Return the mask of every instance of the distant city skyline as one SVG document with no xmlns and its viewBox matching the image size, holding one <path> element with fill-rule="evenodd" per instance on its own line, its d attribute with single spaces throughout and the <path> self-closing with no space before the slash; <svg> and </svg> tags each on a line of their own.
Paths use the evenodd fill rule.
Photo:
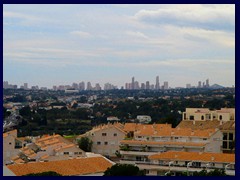
<svg viewBox="0 0 240 180">
<path fill-rule="evenodd" d="M 235 4 L 203 4 L 180 4 L 176 5 L 160 4 L 119 4 L 71 5 L 43 4 L 39 5 L 29 4 L 3 4 L 3 80 L 13 84 L 35 86 L 51 88 L 55 85 L 70 85 L 74 82 L 79 83 L 83 80 L 87 88 L 87 82 L 91 82 L 94 87 L 98 82 L 102 89 L 106 82 L 116 86 L 125 88 L 126 83 L 133 83 L 131 78 L 135 77 L 134 84 L 138 87 L 154 84 L 154 88 L 159 85 L 155 82 L 159 81 L 161 87 L 166 81 L 165 86 L 175 87 L 198 86 L 210 78 L 210 84 L 217 84 L 227 87 L 235 86 Z"/>
<path fill-rule="evenodd" d="M 88 81 L 74 82 L 67 84 L 55 84 L 50 87 L 39 86 L 38 84 L 32 85 L 27 84 L 29 83 L 20 84 L 22 85 L 14 84 L 13 84 L 7 81 L 3 81 L 3 88 L 6 89 L 25 89 L 25 90 L 29 89 L 36 90 L 40 89 L 45 90 L 49 89 L 56 90 L 76 89 L 77 90 L 106 90 L 117 89 L 138 90 L 145 90 L 143 89 L 152 90 L 163 90 L 181 88 L 208 88 L 212 86 L 210 85 L 215 85 L 216 83 L 209 84 L 209 78 L 204 81 L 198 81 L 194 84 L 187 83 L 185 87 L 184 86 L 184 85 L 176 87 L 169 86 L 169 82 L 167 81 L 162 82 L 162 85 L 159 81 L 159 76 L 156 76 L 156 80 L 155 84 L 150 82 L 151 81 L 141 82 L 137 81 L 134 76 L 131 78 L 131 82 L 126 82 L 125 85 L 119 86 L 112 84 L 108 82 L 101 85 L 101 84 L 97 83 L 93 84 L 93 83 Z M 236 86 L 232 86 L 230 87 L 234 87 Z"/>
</svg>

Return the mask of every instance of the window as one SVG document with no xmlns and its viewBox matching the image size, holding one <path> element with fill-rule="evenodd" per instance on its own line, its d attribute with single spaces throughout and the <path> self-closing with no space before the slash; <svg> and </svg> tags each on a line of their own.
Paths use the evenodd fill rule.
<svg viewBox="0 0 240 180">
<path fill-rule="evenodd" d="M 204 120 L 204 116 L 201 116 L 201 120 Z"/>
<path fill-rule="evenodd" d="M 9 142 L 9 146 L 10 145 L 13 143 Z"/>
<path fill-rule="evenodd" d="M 175 137 L 175 139 L 178 139 L 178 137 Z"/>
<path fill-rule="evenodd" d="M 142 136 L 138 136 L 138 138 L 142 138 Z"/>
<path fill-rule="evenodd" d="M 227 141 L 223 141 L 223 148 L 226 149 L 227 149 Z"/>
<path fill-rule="evenodd" d="M 69 155 L 69 152 L 64 152 L 64 155 Z"/>
<path fill-rule="evenodd" d="M 208 140 L 206 139 L 208 138 L 203 138 L 204 141 Z"/>
<path fill-rule="evenodd" d="M 102 136 L 107 136 L 107 133 L 102 133 Z"/>
<path fill-rule="evenodd" d="M 188 118 L 190 118 L 190 120 L 194 120 L 194 116 L 192 115 Z"/>
<path fill-rule="evenodd" d="M 223 140 L 227 140 L 227 133 L 223 133 Z"/>
<path fill-rule="evenodd" d="M 97 145 L 101 145 L 101 142 L 97 142 Z"/>
<path fill-rule="evenodd" d="M 219 120 L 222 120 L 222 115 L 220 115 L 219 118 Z"/>
<path fill-rule="evenodd" d="M 229 140 L 233 140 L 233 133 L 229 133 Z"/>
<path fill-rule="evenodd" d="M 82 152 L 74 152 L 75 155 L 82 154 Z"/>
<path fill-rule="evenodd" d="M 114 133 L 114 136 L 117 136 L 117 133 Z"/>
<path fill-rule="evenodd" d="M 108 142 L 104 142 L 105 145 L 108 145 Z"/>
</svg>

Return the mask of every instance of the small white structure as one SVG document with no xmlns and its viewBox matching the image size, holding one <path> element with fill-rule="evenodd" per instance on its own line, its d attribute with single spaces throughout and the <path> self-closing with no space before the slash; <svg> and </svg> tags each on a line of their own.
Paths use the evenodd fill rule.
<svg viewBox="0 0 240 180">
<path fill-rule="evenodd" d="M 139 122 L 140 123 L 147 123 L 151 122 L 152 118 L 151 120 L 151 116 L 145 115 L 139 115 L 138 114 L 137 119 Z"/>
<path fill-rule="evenodd" d="M 107 116 L 107 121 L 111 121 L 109 122 L 113 121 L 117 121 L 121 120 L 114 116 L 109 116 L 108 118 Z"/>
</svg>

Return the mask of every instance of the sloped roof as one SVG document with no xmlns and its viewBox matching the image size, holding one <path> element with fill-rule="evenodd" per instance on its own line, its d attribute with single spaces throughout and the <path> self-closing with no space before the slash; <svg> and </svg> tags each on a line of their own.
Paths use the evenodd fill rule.
<svg viewBox="0 0 240 180">
<path fill-rule="evenodd" d="M 191 152 L 173 151 L 169 151 L 163 153 L 151 155 L 150 154 L 149 159 L 158 160 L 167 160 L 186 161 L 193 161 L 206 162 L 225 163 L 235 163 L 235 154 L 219 153 L 215 153 L 197 152 Z"/>
<path fill-rule="evenodd" d="M 23 164 L 18 164 L 6 166 L 18 176 L 20 176 L 31 173 L 39 173 L 49 171 L 54 171 L 62 175 L 66 176 L 83 175 L 104 172 L 107 168 L 112 166 L 113 164 L 111 163 L 103 157 L 90 157 L 86 158 L 83 158 L 66 160 L 58 161 L 42 162 L 38 162 Z"/>
</svg>

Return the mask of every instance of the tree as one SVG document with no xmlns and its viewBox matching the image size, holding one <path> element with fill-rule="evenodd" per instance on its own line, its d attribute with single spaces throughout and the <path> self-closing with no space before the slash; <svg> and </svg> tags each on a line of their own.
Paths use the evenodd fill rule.
<svg viewBox="0 0 240 180">
<path fill-rule="evenodd" d="M 117 164 L 113 165 L 110 169 L 109 167 L 104 173 L 104 176 L 144 176 L 144 171 L 140 171 L 138 167 L 134 165 L 130 164 Z"/>
<path fill-rule="evenodd" d="M 79 148 L 87 152 L 91 152 L 93 141 L 92 143 L 92 139 L 91 141 L 88 137 L 81 137 L 81 138 L 78 142 L 78 144 Z"/>
<path fill-rule="evenodd" d="M 34 173 L 32 173 L 24 175 L 22 176 L 62 176 L 62 175 L 53 171 L 48 171 L 48 172 Z"/>
</svg>

